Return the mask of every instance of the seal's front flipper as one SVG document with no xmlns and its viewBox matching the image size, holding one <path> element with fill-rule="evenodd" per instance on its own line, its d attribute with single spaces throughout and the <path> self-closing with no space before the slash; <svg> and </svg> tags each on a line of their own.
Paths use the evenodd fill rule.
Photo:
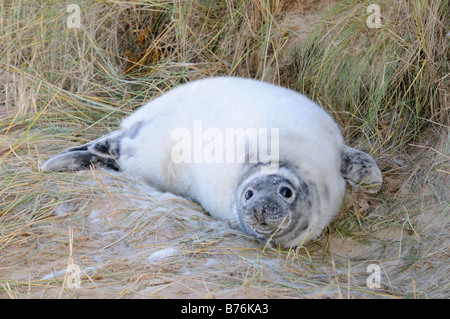
<svg viewBox="0 0 450 319">
<path fill-rule="evenodd" d="M 44 171 L 75 171 L 89 169 L 92 165 L 95 167 L 101 167 L 118 171 L 120 168 L 117 161 L 120 156 L 120 139 L 121 131 L 116 131 L 86 144 L 68 149 L 58 154 L 44 163 L 43 168 Z"/>
<path fill-rule="evenodd" d="M 382 182 L 382 177 L 381 172 L 372 156 L 368 154 L 345 145 L 342 153 L 341 174 L 350 184 L 353 188 L 362 190 L 368 193 L 375 193 L 380 190 Z"/>
</svg>

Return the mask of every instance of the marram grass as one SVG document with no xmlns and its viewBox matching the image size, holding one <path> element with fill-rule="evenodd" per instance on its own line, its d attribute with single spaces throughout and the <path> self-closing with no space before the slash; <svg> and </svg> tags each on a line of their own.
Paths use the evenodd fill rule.
<svg viewBox="0 0 450 319">
<path fill-rule="evenodd" d="M 323 102 L 341 122 L 349 138 L 359 135 L 364 137 L 373 151 L 380 151 L 401 148 L 420 134 L 424 127 L 431 124 L 444 126 L 448 124 L 448 103 L 443 97 L 448 89 L 449 53 L 448 23 L 450 6 L 447 1 L 393 1 L 386 0 L 375 3 L 381 8 L 381 28 L 367 28 L 368 14 L 365 9 L 373 2 L 367 1 L 341 1 L 328 12 L 299 51 L 299 56 L 296 61 L 299 89 Z"/>
</svg>

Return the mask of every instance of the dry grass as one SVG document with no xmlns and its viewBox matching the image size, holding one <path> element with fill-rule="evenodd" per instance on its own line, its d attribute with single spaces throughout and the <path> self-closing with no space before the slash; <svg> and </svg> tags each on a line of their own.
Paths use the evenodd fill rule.
<svg viewBox="0 0 450 319">
<path fill-rule="evenodd" d="M 369 143 L 368 149 L 381 153 L 404 149 L 405 145 L 416 137 L 430 123 L 444 127 L 449 123 L 447 96 L 449 63 L 448 64 L 449 44 L 445 22 L 449 15 L 450 8 L 448 2 L 432 1 L 428 3 L 423 1 L 399 2 L 386 0 L 377 2 L 382 13 L 382 28 L 368 28 L 366 24 L 367 15 L 365 9 L 370 2 L 363 1 L 355 5 L 353 1 L 342 1 L 328 12 L 320 26 L 313 33 L 299 50 L 296 68 L 300 90 L 321 101 L 334 115 L 340 123 L 349 139 L 361 136 Z"/>
<path fill-rule="evenodd" d="M 174 298 L 324 298 L 448 298 L 449 193 L 448 80 L 448 4 L 444 1 L 428 1 L 380 1 L 384 26 L 380 29 L 367 29 L 365 23 L 367 1 L 275 1 L 254 0 L 202 1 L 79 1 L 82 27 L 78 29 L 66 28 L 66 4 L 58 1 L 39 2 L 10 0 L 0 3 L 0 297 L 5 298 Z M 252 77 L 291 87 L 309 95 L 334 114 L 351 144 L 370 151 L 378 158 L 385 177 L 385 185 L 377 196 L 349 193 L 340 215 L 318 241 L 292 250 L 272 250 L 204 214 L 199 206 L 169 194 L 162 194 L 125 176 L 96 171 L 67 174 L 47 174 L 40 171 L 42 162 L 62 149 L 88 141 L 115 128 L 121 118 L 146 101 L 181 83 L 202 77 L 225 74 Z M 382 270 L 381 287 L 373 290 L 366 285 L 367 267 L 376 263 Z M 67 289 L 68 275 L 65 271 L 69 263 L 80 265 L 81 289 Z"/>
</svg>

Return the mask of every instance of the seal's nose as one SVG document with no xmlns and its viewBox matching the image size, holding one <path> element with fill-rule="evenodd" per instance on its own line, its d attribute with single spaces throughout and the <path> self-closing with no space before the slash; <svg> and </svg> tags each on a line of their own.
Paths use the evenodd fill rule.
<svg viewBox="0 0 450 319">
<path fill-rule="evenodd" d="M 255 225 L 258 227 L 266 227 L 270 226 L 266 223 L 266 219 L 265 216 L 267 216 L 267 215 L 264 209 L 261 210 L 255 209 L 253 213 L 253 216 L 255 220 Z"/>
<path fill-rule="evenodd" d="M 267 199 L 265 200 L 261 200 L 254 204 L 251 211 L 253 219 L 254 225 L 258 227 L 261 227 L 266 230 L 270 230 L 274 228 L 278 227 L 279 223 L 280 213 L 280 207 L 273 203 L 273 200 Z"/>
</svg>

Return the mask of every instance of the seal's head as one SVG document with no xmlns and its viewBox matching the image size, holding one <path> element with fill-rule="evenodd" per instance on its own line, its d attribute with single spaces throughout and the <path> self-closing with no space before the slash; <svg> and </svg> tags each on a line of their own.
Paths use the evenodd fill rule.
<svg viewBox="0 0 450 319">
<path fill-rule="evenodd" d="M 282 245 L 306 233 L 309 229 L 312 212 L 312 204 L 310 191 L 308 185 L 290 169 L 284 167 L 279 169 L 275 174 L 262 174 L 258 172 L 251 174 L 243 180 L 238 188 L 235 197 L 235 210 L 240 228 L 248 234 L 254 236 L 259 239 L 265 240 L 270 239 L 273 243 Z"/>
</svg>

